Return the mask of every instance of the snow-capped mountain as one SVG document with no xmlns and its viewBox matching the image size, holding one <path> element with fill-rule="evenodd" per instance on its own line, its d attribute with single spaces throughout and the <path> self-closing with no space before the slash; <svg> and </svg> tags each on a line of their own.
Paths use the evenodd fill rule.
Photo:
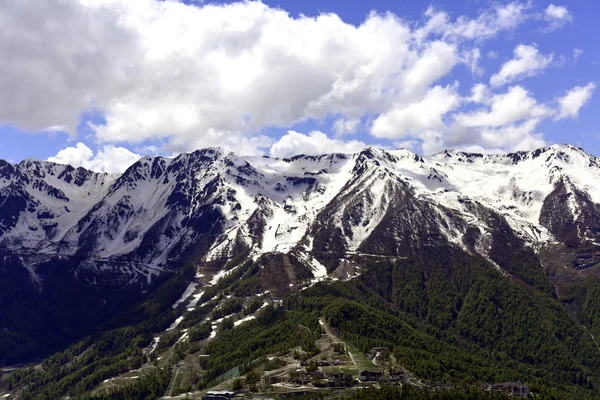
<svg viewBox="0 0 600 400">
<path fill-rule="evenodd" d="M 15 350 L 9 360 L 20 361 L 98 331 L 127 310 L 129 318 L 137 313 L 139 304 L 145 304 L 141 317 L 150 318 L 160 299 L 169 310 L 179 296 L 194 298 L 185 310 L 194 309 L 205 291 L 233 290 L 232 280 L 252 271 L 252 276 L 234 288 L 241 297 L 260 293 L 276 300 L 321 281 L 347 280 L 377 276 L 380 267 L 393 266 L 398 272 L 416 265 L 421 274 L 457 274 L 473 265 L 495 278 L 512 280 L 515 284 L 560 298 L 563 291 L 600 271 L 600 160 L 571 145 L 555 145 L 529 152 L 487 155 L 447 151 L 426 158 L 406 150 L 367 148 L 356 154 L 299 155 L 291 158 L 243 157 L 212 147 L 174 158 L 144 157 L 120 175 L 99 174 L 80 168 L 29 159 L 15 165 L 0 160 L 0 329 L 11 333 Z M 381 285 L 395 277 L 383 275 Z"/>
<path fill-rule="evenodd" d="M 571 248 L 586 248 L 600 244 L 600 160 L 573 146 L 555 145 L 528 152 L 486 155 L 446 150 L 427 159 L 407 150 L 387 150 L 368 148 L 357 154 L 301 155 L 286 159 L 263 157 L 241 157 L 213 147 L 173 158 L 143 157 L 121 175 L 100 174 L 80 168 L 29 159 L 15 165 L 0 161 L 0 246 L 4 253 L 20 254 L 34 277 L 40 257 L 77 257 L 89 266 L 99 267 L 118 262 L 123 272 L 145 277 L 148 282 L 163 269 L 183 258 L 197 262 L 224 262 L 246 252 L 253 258 L 266 253 L 291 253 L 309 265 L 317 276 L 332 271 L 350 254 L 394 255 L 443 242 L 494 261 L 491 251 L 496 231 L 501 230 L 535 252 L 544 246 L 563 244 Z"/>
</svg>

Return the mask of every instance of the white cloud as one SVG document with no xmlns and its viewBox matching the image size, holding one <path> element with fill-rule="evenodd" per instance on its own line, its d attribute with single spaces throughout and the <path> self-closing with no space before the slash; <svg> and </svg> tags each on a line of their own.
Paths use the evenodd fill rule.
<svg viewBox="0 0 600 400">
<path fill-rule="evenodd" d="M 552 31 L 563 27 L 566 23 L 571 22 L 573 18 L 566 6 L 557 6 L 551 3 L 546 9 L 544 13 L 544 19 L 550 23 L 545 29 L 546 32 Z"/>
<path fill-rule="evenodd" d="M 474 89 L 474 97 L 484 103 L 489 103 L 489 107 L 471 112 L 465 113 L 460 113 L 455 115 L 455 120 L 460 126 L 467 127 L 498 127 L 531 118 L 541 118 L 547 116 L 551 113 L 550 109 L 543 105 L 538 104 L 536 100 L 521 86 L 515 86 L 508 89 L 506 93 L 494 95 L 490 99 L 485 98 L 481 88 Z"/>
<path fill-rule="evenodd" d="M 68 164 L 77 167 L 82 167 L 95 171 L 113 173 L 121 173 L 131 165 L 141 158 L 141 156 L 132 152 L 125 148 L 111 145 L 105 145 L 94 155 L 93 151 L 83 143 L 79 142 L 76 146 L 68 147 L 59 151 L 55 156 L 48 158 L 48 161 L 64 164 Z"/>
<path fill-rule="evenodd" d="M 524 150 L 530 150 L 544 146 L 545 142 L 540 133 L 535 133 L 535 129 L 541 119 L 531 118 L 521 123 L 508 125 L 497 127 L 486 128 L 480 132 L 481 138 L 480 143 L 486 148 L 493 149 Z"/>
<path fill-rule="evenodd" d="M 530 118 L 503 125 L 491 125 L 472 127 L 466 126 L 456 122 L 448 127 L 447 131 L 444 134 L 441 141 L 433 141 L 429 144 L 423 146 L 424 150 L 428 148 L 430 153 L 438 152 L 444 149 L 450 148 L 483 153 L 524 150 L 531 150 L 545 145 L 542 133 L 536 131 L 536 128 L 542 118 Z"/>
<path fill-rule="evenodd" d="M 517 86 L 509 88 L 505 93 L 493 94 L 485 84 L 477 84 L 471 88 L 471 96 L 467 100 L 473 104 L 484 105 L 469 112 L 461 112 L 454 115 L 452 123 L 448 124 L 441 140 L 430 144 L 431 152 L 440 151 L 446 148 L 453 148 L 467 151 L 490 152 L 525 150 L 530 150 L 545 145 L 543 134 L 535 130 L 540 121 L 552 115 L 553 111 L 549 106 L 538 103 L 524 88 Z"/>
<path fill-rule="evenodd" d="M 357 129 L 360 124 L 360 119 L 346 119 L 342 117 L 337 119 L 333 123 L 333 130 L 336 136 L 343 136 L 349 134 L 355 133 Z"/>
<path fill-rule="evenodd" d="M 464 16 L 457 17 L 456 21 L 452 21 L 446 12 L 429 7 L 425 14 L 428 19 L 426 24 L 415 31 L 414 36 L 417 41 L 422 41 L 433 34 L 441 35 L 445 38 L 452 40 L 473 40 L 482 41 L 496 36 L 499 32 L 513 30 L 523 23 L 529 17 L 527 11 L 531 6 L 530 2 L 524 3 L 518 1 L 514 1 L 504 5 L 498 4 L 487 10 L 484 10 L 480 15 L 475 18 Z"/>
<path fill-rule="evenodd" d="M 548 24 L 533 12 L 530 0 L 491 5 L 475 15 L 455 18 L 444 11 L 430 7 L 421 21 L 407 21 L 391 13 L 370 13 L 361 24 L 351 25 L 330 12 L 313 17 L 295 16 L 257 1 L 191 6 L 178 1 L 139 0 L 134 2 L 115 0 L 0 0 L 0 88 L 0 121 L 30 132 L 64 129 L 75 135 L 81 113 L 95 109 L 107 122 L 90 126 L 92 137 L 101 147 L 96 155 L 77 144 L 60 156 L 106 170 L 110 156 L 126 148 L 108 146 L 123 142 L 136 151 L 169 154 L 215 145 L 244 154 L 308 152 L 323 144 L 352 149 L 365 145 L 361 142 L 332 139 L 318 131 L 305 135 L 291 131 L 279 140 L 267 135 L 272 128 L 289 128 L 302 121 L 322 122 L 335 118 L 330 133 L 338 137 L 353 133 L 363 124 L 375 137 L 392 139 L 421 146 L 424 152 L 453 144 L 479 146 L 494 143 L 481 132 L 511 130 L 535 141 L 533 128 L 526 132 L 521 125 L 530 120 L 545 118 L 551 113 L 524 90 L 496 95 L 485 85 L 474 88 L 470 97 L 461 97 L 458 84 L 446 86 L 457 63 L 466 65 L 474 75 L 480 74 L 483 42 L 504 33 L 512 33 L 527 19 Z M 495 87 L 541 72 L 553 57 L 539 54 L 533 45 L 515 48 L 515 58 L 504 65 L 491 83 Z M 553 21 L 569 20 L 556 5 L 544 14 Z M 525 103 L 526 110 L 501 101 L 508 94 Z M 508 149 L 523 141 L 513 134 L 505 145 Z M 486 48 L 488 58 L 498 57 L 496 51 Z M 137 153 L 121 154 L 128 161 Z M 160 143 L 160 147 L 143 147 Z"/>
<path fill-rule="evenodd" d="M 268 127 L 288 127 L 297 122 L 339 114 L 352 121 L 369 111 L 378 113 L 399 96 L 409 96 L 443 76 L 453 67 L 454 45 L 436 41 L 414 48 L 410 44 L 410 26 L 391 14 L 370 14 L 359 27 L 345 23 L 335 14 L 293 18 L 284 10 L 271 8 L 261 2 L 241 2 L 224 5 L 210 4 L 198 7 L 172 1 L 141 0 L 136 2 L 79 0 L 73 1 L 47 0 L 45 9 L 32 13 L 32 1 L 8 0 L 0 4 L 3 26 L 0 35 L 0 54 L 8 55 L 0 65 L 0 85 L 5 88 L 0 95 L 0 119 L 29 130 L 38 130 L 55 125 L 65 125 L 73 132 L 82 110 L 94 107 L 105 114 L 106 125 L 93 125 L 98 141 L 138 143 L 158 139 L 167 144 L 161 151 L 174 152 L 216 145 L 255 154 L 272 142 L 255 134 Z M 39 49 L 41 42 L 53 44 Z M 397 79 L 409 75 L 411 80 Z"/>
<path fill-rule="evenodd" d="M 575 48 L 573 51 L 573 55 L 574 59 L 576 59 L 580 57 L 584 52 L 584 51 L 578 48 Z"/>
<path fill-rule="evenodd" d="M 499 53 L 495 51 L 491 50 L 486 54 L 486 57 L 489 59 L 497 59 L 499 55 Z"/>
<path fill-rule="evenodd" d="M 54 162 L 62 164 L 66 164 L 71 165 L 77 167 L 83 166 L 83 163 L 93 158 L 93 151 L 87 146 L 83 143 L 79 142 L 73 147 L 68 147 L 59 151 L 54 157 L 48 158 L 48 161 Z"/>
<path fill-rule="evenodd" d="M 538 74 L 552 62 L 553 58 L 553 54 L 545 55 L 539 53 L 536 46 L 532 46 L 520 44 L 514 50 L 514 58 L 504 64 L 498 73 L 493 75 L 490 79 L 491 86 L 500 86 L 518 80 Z"/>
<path fill-rule="evenodd" d="M 165 143 L 164 152 L 184 151 L 206 146 L 219 145 L 247 153 L 257 153 L 271 144 L 269 138 L 255 134 L 269 127 L 288 127 L 299 121 L 322 118 L 338 114 L 349 120 L 386 111 L 391 104 L 419 99 L 434 82 L 447 75 L 458 61 L 456 40 L 489 38 L 501 31 L 513 29 L 523 20 L 527 5 L 516 2 L 486 10 L 474 18 L 459 17 L 455 22 L 445 16 L 437 38 L 414 44 L 415 33 L 410 24 L 391 14 L 372 13 L 358 26 L 347 24 L 334 14 L 322 14 L 314 18 L 302 16 L 295 18 L 282 9 L 271 8 L 261 2 L 246 2 L 192 6 L 173 1 L 140 0 L 135 2 L 78 0 L 71 1 L 51 0 L 38 4 L 32 0 L 5 0 L 0 5 L 3 28 L 0 34 L 0 53 L 6 56 L 0 66 L 0 85 L 6 89 L 0 96 L 0 120 L 33 132 L 61 125 L 74 133 L 80 113 L 92 107 L 105 114 L 106 125 L 93 125 L 98 141 L 138 143 L 157 139 Z"/>
<path fill-rule="evenodd" d="M 484 73 L 484 68 L 480 64 L 481 56 L 481 52 L 479 48 L 472 48 L 474 49 L 467 50 L 462 53 L 462 61 L 469 69 L 473 75 L 478 76 Z"/>
<path fill-rule="evenodd" d="M 421 144 L 418 140 L 413 139 L 409 139 L 405 140 L 396 141 L 393 143 L 396 149 L 407 149 L 414 152 L 419 152 L 420 150 Z"/>
<path fill-rule="evenodd" d="M 371 132 L 375 137 L 395 139 L 413 135 L 419 136 L 420 133 L 433 130 L 441 130 L 444 126 L 442 119 L 444 115 L 459 105 L 460 101 L 454 87 L 450 86 L 445 87 L 435 86 L 421 99 L 417 102 L 412 102 L 408 104 L 399 103 L 386 112 L 377 117 L 373 123 Z"/>
<path fill-rule="evenodd" d="M 470 96 L 458 99 L 463 104 L 474 109 L 452 113 L 444 120 L 438 120 L 438 127 L 430 126 L 421 131 L 411 132 L 393 131 L 394 123 L 390 124 L 390 133 L 388 137 L 396 137 L 414 148 L 420 147 L 425 154 L 431 154 L 450 148 L 468 151 L 491 152 L 525 150 L 531 150 L 546 145 L 543 135 L 537 128 L 540 122 L 554 116 L 554 120 L 569 117 L 576 117 L 580 108 L 590 99 L 595 87 L 594 82 L 582 87 L 575 87 L 553 104 L 539 103 L 530 92 L 520 86 L 509 87 L 504 93 L 493 93 L 487 85 L 479 83 L 472 87 Z M 439 113 L 432 111 L 434 121 Z M 402 126 L 399 121 L 398 126 Z"/>
<path fill-rule="evenodd" d="M 557 99 L 559 107 L 557 115 L 553 119 L 558 120 L 570 117 L 573 118 L 577 118 L 581 107 L 591 99 L 592 95 L 596 88 L 596 84 L 591 82 L 584 86 L 577 86 L 570 90 L 563 96 Z"/>
<path fill-rule="evenodd" d="M 307 135 L 290 130 L 273 145 L 270 150 L 270 155 L 274 157 L 289 157 L 300 154 L 311 155 L 318 155 L 326 153 L 355 153 L 368 146 L 365 143 L 355 140 L 346 141 L 337 139 L 330 139 L 323 133 L 319 131 L 312 131 Z"/>
<path fill-rule="evenodd" d="M 458 61 L 455 46 L 442 41 L 434 41 L 427 44 L 420 54 L 412 54 L 417 60 L 404 71 L 402 82 L 404 91 L 410 95 L 410 100 L 415 100 L 414 96 L 422 93 L 430 85 L 449 73 Z"/>
<path fill-rule="evenodd" d="M 488 104 L 491 99 L 491 94 L 489 89 L 484 83 L 480 83 L 475 85 L 471 88 L 471 95 L 468 100 L 475 103 Z"/>
<path fill-rule="evenodd" d="M 566 6 L 558 6 L 551 4 L 545 9 L 545 14 L 546 18 L 554 20 L 566 20 L 571 19 L 571 15 Z"/>
</svg>

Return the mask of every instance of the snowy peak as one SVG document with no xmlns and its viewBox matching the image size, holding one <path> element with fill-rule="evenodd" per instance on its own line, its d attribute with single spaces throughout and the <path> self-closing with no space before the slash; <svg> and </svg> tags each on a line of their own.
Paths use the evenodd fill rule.
<svg viewBox="0 0 600 400">
<path fill-rule="evenodd" d="M 575 247 L 600 240 L 596 221 L 600 219 L 600 170 L 598 159 L 571 145 L 554 145 L 532 151 L 501 154 L 481 154 L 448 150 L 430 157 L 423 157 L 405 149 L 387 150 L 369 147 L 355 154 L 300 155 L 288 158 L 244 157 L 216 148 L 203 149 L 173 158 L 143 157 L 120 175 L 101 174 L 75 167 L 30 159 L 15 165 L 0 160 L 0 202 L 3 208 L 0 223 L 0 245 L 7 249 L 38 254 L 85 257 L 95 260 L 118 260 L 122 263 L 130 263 L 148 279 L 172 261 L 190 257 L 196 262 L 224 262 L 241 254 L 296 253 L 298 257 L 334 267 L 337 260 L 357 252 L 390 255 L 442 240 L 464 251 L 489 257 L 490 233 L 500 229 L 497 221 L 504 221 L 502 226 L 532 249 L 556 240 Z"/>
<path fill-rule="evenodd" d="M 29 251 L 39 251 L 43 242 L 59 238 L 76 223 L 85 209 L 93 205 L 93 199 L 105 192 L 114 180 L 115 176 L 97 173 L 85 169 L 28 158 L 15 166 L 5 162 L 0 163 L 0 204 L 3 204 L 0 241 L 0 246 L 23 247 Z"/>
<path fill-rule="evenodd" d="M 514 207 L 515 213 L 532 223 L 538 223 L 543 200 L 549 195 L 563 178 L 567 177 L 572 185 L 589 194 L 592 200 L 596 202 L 600 201 L 600 191 L 595 183 L 600 176 L 600 169 L 597 158 L 587 154 L 580 148 L 568 145 L 553 145 L 532 151 L 503 154 L 482 154 L 448 151 L 431 156 L 431 161 L 438 164 L 437 171 L 441 170 L 448 175 L 448 182 L 457 190 L 467 195 L 489 203 L 504 202 L 505 206 Z"/>
<path fill-rule="evenodd" d="M 531 151 L 522 151 L 510 153 L 491 153 L 489 154 L 475 153 L 453 150 L 445 150 L 432 156 L 433 160 L 440 162 L 467 163 L 473 163 L 478 161 L 482 163 L 495 163 L 510 162 L 514 164 L 538 159 L 545 163 L 550 163 L 553 161 L 557 161 L 569 164 L 578 163 L 581 165 L 592 163 L 596 163 L 597 158 L 588 154 L 581 148 L 575 146 L 564 144 L 556 144 Z"/>
</svg>

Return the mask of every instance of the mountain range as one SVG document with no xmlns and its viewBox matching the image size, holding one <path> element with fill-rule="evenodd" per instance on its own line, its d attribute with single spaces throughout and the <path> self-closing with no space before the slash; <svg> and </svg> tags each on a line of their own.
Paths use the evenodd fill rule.
<svg viewBox="0 0 600 400">
<path fill-rule="evenodd" d="M 562 244 L 571 249 L 594 249 L 600 233 L 597 215 L 600 198 L 600 160 L 573 146 L 555 145 L 530 152 L 485 155 L 446 150 L 427 159 L 409 151 L 368 148 L 358 154 L 332 154 L 281 159 L 266 157 L 240 157 L 213 147 L 173 158 L 143 157 L 120 175 L 110 175 L 43 161 L 28 159 L 16 165 L 0 161 L 0 202 L 2 209 L 0 225 L 0 245 L 3 251 L 18 255 L 34 281 L 40 281 L 35 265 L 46 258 L 84 256 L 87 262 L 81 267 L 102 270 L 105 264 L 122 263 L 119 273 L 149 282 L 172 262 L 190 254 L 205 262 L 229 259 L 248 250 L 254 256 L 267 253 L 296 253 L 318 274 L 331 253 L 338 256 L 363 250 L 382 255 L 397 254 L 397 248 L 377 248 L 374 234 L 390 229 L 389 217 L 401 210 L 403 222 L 394 221 L 396 245 L 427 233 L 437 240 L 449 242 L 467 252 L 476 253 L 492 261 L 489 236 L 498 224 L 506 224 L 519 241 L 537 252 L 542 248 Z M 581 259 L 573 259 L 569 266 L 585 268 L 588 253 Z"/>
<path fill-rule="evenodd" d="M 213 147 L 174 157 L 143 157 L 121 174 L 113 175 L 30 158 L 18 164 L 0 162 L 0 363 L 10 364 L 45 357 L 86 336 L 124 325 L 118 316 L 152 298 L 186 267 L 191 269 L 171 297 L 181 298 L 171 309 L 178 309 L 180 321 L 204 303 L 200 299 L 206 292 L 227 291 L 236 283 L 226 277 L 246 278 L 252 269 L 257 290 L 240 297 L 266 296 L 273 301 L 341 285 L 359 287 L 361 282 L 395 313 L 438 340 L 449 342 L 435 329 L 464 337 L 491 354 L 501 351 L 493 346 L 509 327 L 489 327 L 483 319 L 472 323 L 484 332 L 480 338 L 464 327 L 468 318 L 481 318 L 482 314 L 532 313 L 527 307 L 509 310 L 489 292 L 473 304 L 474 287 L 490 279 L 520 292 L 536 305 L 536 316 L 561 347 L 566 345 L 581 370 L 572 385 L 595 389 L 600 352 L 593 333 L 600 334 L 600 307 L 594 297 L 600 274 L 600 159 L 572 145 L 553 145 L 532 151 L 501 154 L 482 154 L 447 150 L 427 158 L 404 149 L 390 150 L 371 147 L 354 154 L 299 155 L 289 158 L 242 156 Z M 527 358 L 526 350 L 502 349 L 511 358 Z M 373 297 L 352 296 L 353 300 L 373 306 Z M 563 330 L 547 313 L 570 323 Z M 447 282 L 448 288 L 438 287 L 432 282 Z M 526 363 L 541 362 L 534 357 Z"/>
</svg>

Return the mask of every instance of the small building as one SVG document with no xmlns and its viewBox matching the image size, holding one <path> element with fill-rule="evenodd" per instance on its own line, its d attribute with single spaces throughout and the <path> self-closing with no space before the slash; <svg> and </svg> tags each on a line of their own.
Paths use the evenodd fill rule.
<svg viewBox="0 0 600 400">
<path fill-rule="evenodd" d="M 384 373 L 383 371 L 379 371 L 361 370 L 359 373 L 359 379 L 364 382 L 368 382 L 381 381 L 384 377 Z"/>
<path fill-rule="evenodd" d="M 305 385 L 311 382 L 313 378 L 311 374 L 303 370 L 296 370 L 298 371 L 293 371 L 289 373 L 288 380 L 289 382 L 300 385 Z"/>
<path fill-rule="evenodd" d="M 453 383 L 435 382 L 435 384 L 431 384 L 431 389 L 438 391 L 445 391 L 454 389 Z"/>
<path fill-rule="evenodd" d="M 410 375 L 404 372 L 398 372 L 392 371 L 392 372 L 389 377 L 389 381 L 392 383 L 410 384 Z"/>
<path fill-rule="evenodd" d="M 528 385 L 523 384 L 519 382 L 504 382 L 506 383 L 489 384 L 485 384 L 483 387 L 484 390 L 489 392 L 504 393 L 509 394 L 516 397 L 526 397 L 530 395 L 530 389 Z"/>
<path fill-rule="evenodd" d="M 369 354 L 369 358 L 375 362 L 377 364 L 382 364 L 385 360 L 388 357 L 389 353 L 388 349 L 384 347 L 376 347 L 372 348 Z"/>
<path fill-rule="evenodd" d="M 235 397 L 235 393 L 230 391 L 209 391 L 201 398 L 204 400 L 226 400 L 231 399 Z"/>
<path fill-rule="evenodd" d="M 352 375 L 345 373 L 341 371 L 332 371 L 328 372 L 324 372 L 324 377 L 329 387 L 347 387 L 352 386 L 353 380 Z"/>
<path fill-rule="evenodd" d="M 298 397 L 307 395 L 310 392 L 306 391 L 288 391 L 290 392 L 286 392 L 280 393 L 280 396 L 283 398 Z"/>
</svg>

